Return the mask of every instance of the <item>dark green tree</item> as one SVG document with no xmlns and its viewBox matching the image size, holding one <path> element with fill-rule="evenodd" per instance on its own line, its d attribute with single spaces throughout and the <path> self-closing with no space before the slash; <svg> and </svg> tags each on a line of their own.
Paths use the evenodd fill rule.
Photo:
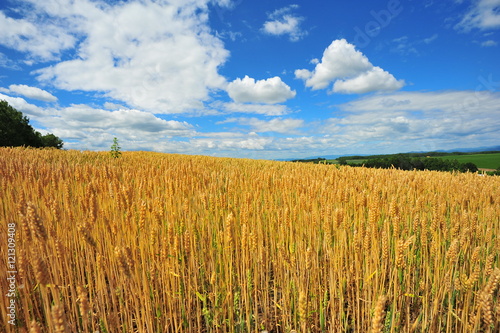
<svg viewBox="0 0 500 333">
<path fill-rule="evenodd" d="M 63 144 L 62 140 L 53 134 L 49 134 L 42 136 L 39 132 L 35 131 L 29 123 L 29 118 L 23 115 L 22 113 L 11 106 L 5 101 L 0 99 L 0 146 L 28 146 L 37 148 L 42 147 L 51 147 L 62 148 Z"/>
<path fill-rule="evenodd" d="M 64 143 L 63 142 L 62 140 L 53 134 L 50 133 L 43 136 L 41 136 L 42 143 L 44 147 L 53 147 L 59 149 L 61 149 L 62 148 Z"/>
<path fill-rule="evenodd" d="M 42 141 L 30 124 L 28 118 L 11 106 L 5 101 L 0 101 L 0 146 L 21 146 L 42 147 Z"/>
<path fill-rule="evenodd" d="M 348 163 L 347 164 L 347 159 L 345 158 L 339 157 L 341 158 L 337 158 L 338 164 L 341 165 L 347 165 Z"/>
<path fill-rule="evenodd" d="M 467 162 L 460 165 L 460 171 L 463 172 L 470 172 L 474 173 L 478 171 L 479 170 L 476 164 L 475 164 L 471 162 Z"/>
</svg>

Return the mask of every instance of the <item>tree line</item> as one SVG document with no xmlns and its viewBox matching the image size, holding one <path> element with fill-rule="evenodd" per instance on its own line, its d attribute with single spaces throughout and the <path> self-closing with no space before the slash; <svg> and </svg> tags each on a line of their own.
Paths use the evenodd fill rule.
<svg viewBox="0 0 500 333">
<path fill-rule="evenodd" d="M 423 170 L 446 171 L 477 172 L 478 170 L 477 166 L 471 162 L 462 163 L 457 160 L 447 160 L 439 158 L 429 157 L 413 157 L 407 154 L 397 154 L 388 156 L 368 159 L 363 164 L 364 167 L 373 168 L 394 168 L 404 170 Z M 339 159 L 339 164 L 348 164 L 346 159 Z"/>
<path fill-rule="evenodd" d="M 333 163 L 321 157 L 310 159 L 295 159 L 290 162 L 302 162 L 320 164 L 332 164 L 347 165 L 355 167 L 381 168 L 388 169 L 393 168 L 403 170 L 422 170 L 445 171 L 474 172 L 478 171 L 477 165 L 471 162 L 462 163 L 457 160 L 449 160 L 429 156 L 443 156 L 452 155 L 449 153 L 432 152 L 428 153 L 410 153 L 387 155 L 355 156 L 345 156 L 337 158 L 337 163 Z M 364 163 L 349 163 L 348 160 L 364 160 Z M 500 167 L 498 173 L 500 175 Z"/>
<path fill-rule="evenodd" d="M 58 137 L 51 133 L 44 135 L 34 129 L 29 123 L 29 118 L 25 116 L 19 111 L 9 105 L 7 101 L 0 100 L 0 146 L 10 147 L 27 146 L 36 148 L 49 147 L 53 147 L 59 149 L 63 148 L 63 141 Z"/>
</svg>

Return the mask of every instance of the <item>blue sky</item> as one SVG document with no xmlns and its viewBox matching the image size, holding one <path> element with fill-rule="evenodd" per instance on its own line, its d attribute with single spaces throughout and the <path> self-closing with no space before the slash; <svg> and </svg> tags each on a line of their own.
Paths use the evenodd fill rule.
<svg viewBox="0 0 500 333">
<path fill-rule="evenodd" d="M 29 117 L 32 125 L 42 133 L 52 132 L 64 140 L 66 149 L 108 150 L 116 136 L 123 150 L 152 150 L 161 152 L 272 159 L 334 155 L 409 152 L 499 145 L 500 139 L 500 0 L 425 0 L 354 1 L 144 0 L 114 1 L 82 0 L 5 0 L 0 3 L 0 97 Z"/>
</svg>

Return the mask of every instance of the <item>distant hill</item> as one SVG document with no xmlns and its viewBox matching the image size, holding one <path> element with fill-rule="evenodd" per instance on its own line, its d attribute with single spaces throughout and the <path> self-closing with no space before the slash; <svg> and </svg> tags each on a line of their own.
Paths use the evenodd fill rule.
<svg viewBox="0 0 500 333">
<path fill-rule="evenodd" d="M 455 152 L 472 153 L 488 151 L 500 151 L 500 146 L 492 146 L 488 147 L 484 147 L 468 148 L 458 148 L 446 150 L 438 150 L 432 152 L 435 152 L 451 153 Z"/>
<path fill-rule="evenodd" d="M 488 151 L 500 151 L 500 145 L 496 146 L 485 147 L 467 148 L 457 148 L 445 150 L 437 150 L 429 152 L 430 151 L 413 151 L 402 153 L 403 154 L 417 154 L 440 153 L 452 153 L 456 152 L 467 153 L 474 153 Z M 365 156 L 371 156 L 394 155 L 398 153 L 390 154 L 360 154 L 352 153 L 354 154 L 330 155 L 318 155 L 300 158 L 277 159 L 277 161 L 281 161 L 304 160 L 314 160 L 320 158 L 328 160 L 336 159 L 340 157 L 349 157 L 354 156 L 358 157 Z"/>
</svg>

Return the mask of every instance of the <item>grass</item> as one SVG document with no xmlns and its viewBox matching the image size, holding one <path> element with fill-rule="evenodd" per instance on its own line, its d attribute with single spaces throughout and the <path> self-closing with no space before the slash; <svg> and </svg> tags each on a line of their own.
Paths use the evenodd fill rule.
<svg viewBox="0 0 500 333">
<path fill-rule="evenodd" d="M 472 154 L 458 155 L 436 156 L 432 158 L 439 158 L 449 160 L 457 160 L 461 163 L 465 163 L 470 162 L 474 163 L 478 168 L 491 169 L 497 169 L 500 165 L 500 153 L 490 153 L 486 154 Z M 364 158 L 365 159 L 353 159 L 347 160 L 347 163 L 352 164 L 363 164 L 368 159 Z M 327 163 L 338 163 L 338 160 L 328 160 Z"/>
<path fill-rule="evenodd" d="M 350 164 L 361 164 L 367 160 L 365 159 L 350 159 L 352 160 L 347 160 L 347 163 Z M 327 163 L 333 164 L 337 164 L 340 162 L 336 159 L 332 159 L 334 160 L 326 160 Z"/>
<path fill-rule="evenodd" d="M 439 158 L 446 159 L 455 159 L 462 163 L 471 162 L 475 164 L 479 168 L 492 169 L 496 169 L 500 167 L 500 153 L 494 153 L 490 154 L 479 154 L 444 156 Z"/>
<path fill-rule="evenodd" d="M 0 332 L 259 332 L 265 330 L 272 332 L 499 332 L 499 317 L 500 177 L 479 177 L 474 174 L 461 174 L 356 168 L 344 166 L 175 155 L 146 152 L 123 152 L 120 158 L 112 158 L 108 152 L 90 152 L 0 148 L 0 232 L 3 242 L 0 246 L 0 291 L 16 290 L 0 296 Z M 8 263 L 7 236 L 15 241 L 15 268 Z M 14 301 L 15 325 L 8 324 L 9 306 Z M 10 285 L 7 270 L 15 272 L 15 285 Z"/>
</svg>

